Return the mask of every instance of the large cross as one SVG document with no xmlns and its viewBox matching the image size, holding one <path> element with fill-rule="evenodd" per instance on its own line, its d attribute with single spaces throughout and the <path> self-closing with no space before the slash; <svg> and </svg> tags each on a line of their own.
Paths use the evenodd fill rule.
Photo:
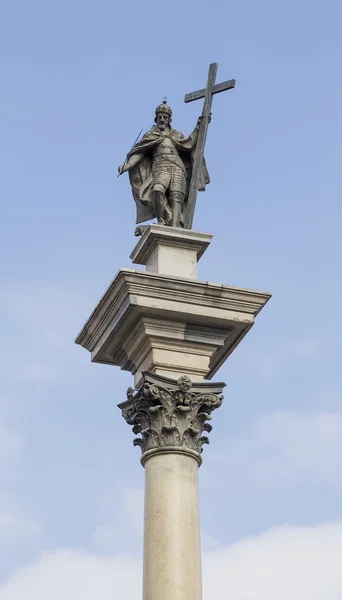
<svg viewBox="0 0 342 600">
<path fill-rule="evenodd" d="M 211 112 L 212 100 L 214 94 L 231 89 L 235 87 L 235 81 L 234 79 L 215 85 L 218 63 L 211 63 L 209 69 L 208 78 L 206 88 L 192 93 L 186 94 L 184 100 L 187 103 L 204 97 L 204 101 L 202 114 L 203 118 L 201 122 L 194 157 L 192 173 L 187 204 L 184 216 L 184 227 L 191 230 L 193 221 L 200 175 L 203 163 L 204 149 L 206 140 L 208 125 L 208 118 Z"/>
</svg>

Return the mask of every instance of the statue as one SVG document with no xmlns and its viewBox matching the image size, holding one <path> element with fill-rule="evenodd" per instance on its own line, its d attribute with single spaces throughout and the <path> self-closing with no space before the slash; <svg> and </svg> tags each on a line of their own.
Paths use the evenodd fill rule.
<svg viewBox="0 0 342 600">
<path fill-rule="evenodd" d="M 119 169 L 119 176 L 128 170 L 134 199 L 137 206 L 137 220 L 138 224 L 156 217 L 159 224 L 175 227 L 183 226 L 184 205 L 186 205 L 192 172 L 193 158 L 202 119 L 206 117 L 200 116 L 193 132 L 187 137 L 171 127 L 172 111 L 165 99 L 162 104 L 157 107 L 155 113 L 155 125 L 136 143 L 128 154 L 126 161 Z M 204 158 L 203 157 L 197 191 L 205 191 L 205 185 L 210 181 Z M 211 115 L 207 115 L 208 123 L 211 119 Z"/>
<path fill-rule="evenodd" d="M 203 192 L 210 181 L 204 158 L 204 151 L 208 126 L 211 121 L 211 110 L 213 95 L 235 87 L 235 79 L 216 84 L 217 63 L 212 63 L 209 68 L 206 88 L 185 95 L 185 103 L 204 98 L 202 114 L 198 119 L 195 129 L 188 138 L 171 127 L 172 111 L 165 99 L 155 112 L 155 125 L 145 134 L 139 142 L 135 142 L 124 163 L 118 170 L 118 176 L 128 171 L 133 195 L 137 208 L 137 220 L 138 224 L 156 217 L 159 224 L 176 227 L 192 228 L 198 190 Z M 136 228 L 136 235 L 140 235 L 145 226 Z"/>
</svg>

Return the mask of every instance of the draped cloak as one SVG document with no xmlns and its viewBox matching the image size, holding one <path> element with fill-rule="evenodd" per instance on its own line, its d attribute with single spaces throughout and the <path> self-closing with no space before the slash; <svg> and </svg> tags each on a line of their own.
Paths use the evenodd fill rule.
<svg viewBox="0 0 342 600">
<path fill-rule="evenodd" d="M 165 138 L 157 126 L 153 126 L 132 149 L 127 155 L 127 159 L 136 155 L 141 156 L 139 162 L 129 170 L 129 177 L 133 196 L 136 203 L 137 213 L 136 224 L 155 218 L 155 214 L 153 210 L 152 197 L 152 174 L 153 152 L 154 148 L 162 142 Z M 186 205 L 191 178 L 195 146 L 193 136 L 193 134 L 187 138 L 175 129 L 170 128 L 170 137 L 177 151 L 185 166 L 187 185 L 184 201 L 183 212 Z M 198 191 L 205 191 L 205 186 L 210 180 L 206 165 L 204 158 L 203 160 L 198 187 Z"/>
</svg>

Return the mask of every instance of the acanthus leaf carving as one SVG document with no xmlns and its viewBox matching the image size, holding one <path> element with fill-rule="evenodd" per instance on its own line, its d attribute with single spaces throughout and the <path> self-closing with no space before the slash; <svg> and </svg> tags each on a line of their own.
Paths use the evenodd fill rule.
<svg viewBox="0 0 342 600">
<path fill-rule="evenodd" d="M 142 452 L 167 446 L 191 449 L 201 454 L 203 444 L 209 444 L 209 437 L 201 435 L 204 431 L 208 433 L 213 429 L 210 423 L 212 411 L 222 406 L 222 391 L 225 384 L 202 383 L 193 383 L 190 378 L 184 375 L 176 381 L 150 372 L 144 372 L 141 386 L 135 391 L 129 388 L 127 394 L 127 400 L 119 405 L 123 416 L 127 423 L 132 426 L 133 433 L 141 436 L 134 439 L 133 444 L 141 447 Z"/>
</svg>

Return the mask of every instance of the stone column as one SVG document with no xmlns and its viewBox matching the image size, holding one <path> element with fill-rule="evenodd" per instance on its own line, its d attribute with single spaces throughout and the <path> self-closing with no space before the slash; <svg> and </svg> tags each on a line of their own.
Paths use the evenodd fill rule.
<svg viewBox="0 0 342 600">
<path fill-rule="evenodd" d="M 223 383 L 192 383 L 189 377 L 183 376 L 176 380 L 145 372 L 139 389 L 135 393 L 130 387 L 127 401 L 119 405 L 124 418 L 133 428 L 133 432 L 142 436 L 134 440 L 134 445 L 139 445 L 142 450 L 141 462 L 145 468 L 144 566 L 143 585 L 143 600 L 202 600 L 201 561 L 198 491 L 198 467 L 201 463 L 202 445 L 210 442 L 202 432 L 211 432 L 211 412 L 222 404 Z"/>
<path fill-rule="evenodd" d="M 143 600 L 201 600 L 201 561 L 198 492 L 198 461 L 195 455 L 180 450 L 179 452 L 159 452 L 144 459 L 145 473 L 144 559 L 143 588 Z"/>
<path fill-rule="evenodd" d="M 146 270 L 120 269 L 75 340 L 90 352 L 92 361 L 119 367 L 133 374 L 136 390 L 129 389 L 126 401 L 119 405 L 125 419 L 140 436 L 133 442 L 142 448 L 142 461 L 146 475 L 144 555 L 144 600 L 201 600 L 201 581 L 197 470 L 201 460 L 202 445 L 209 439 L 201 433 L 211 431 L 210 413 L 221 405 L 223 385 L 203 381 L 210 380 L 239 344 L 254 324 L 255 319 L 270 298 L 269 293 L 197 280 L 197 263 L 210 244 L 211 234 L 153 224 L 145 228 L 131 255 L 133 264 L 145 266 Z"/>
</svg>

